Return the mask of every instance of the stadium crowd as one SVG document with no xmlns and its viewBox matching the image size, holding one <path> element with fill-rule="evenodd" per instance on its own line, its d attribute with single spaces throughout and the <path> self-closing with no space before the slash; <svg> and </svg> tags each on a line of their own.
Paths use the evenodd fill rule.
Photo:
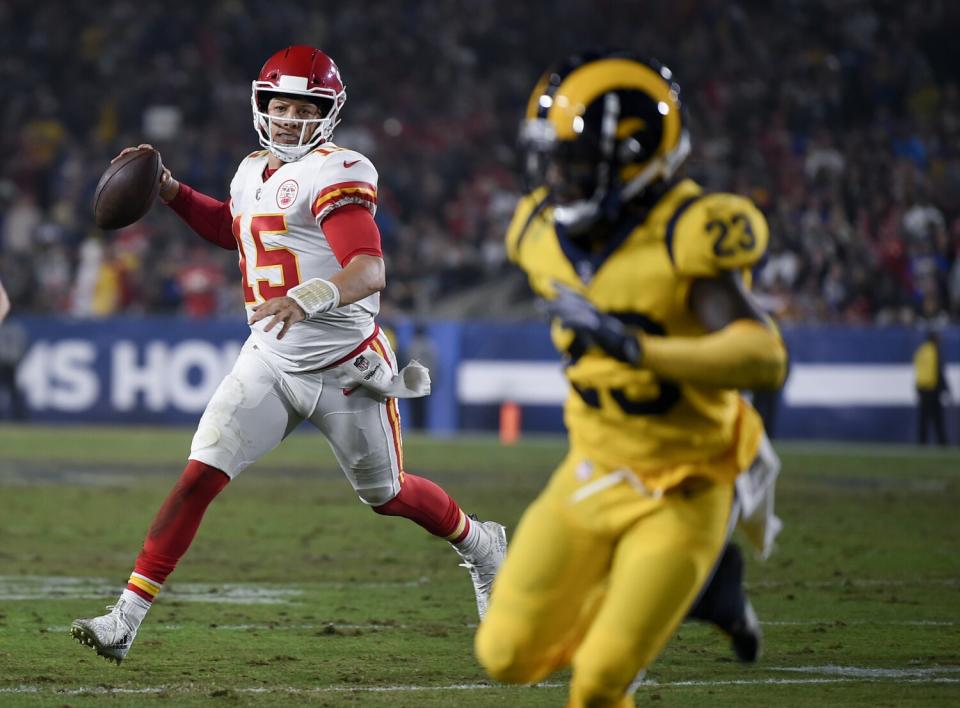
<svg viewBox="0 0 960 708">
<path fill-rule="evenodd" d="M 663 3 L 568 0 L 521 3 L 504 0 L 339 4 L 333 12 L 256 0 L 216 0 L 202 5 L 10 0 L 0 5 L 0 79 L 5 87 L 0 138 L 0 276 L 19 312 L 104 316 L 122 313 L 179 313 L 198 318 L 240 311 L 236 256 L 193 237 L 169 210 L 158 208 L 136 225 L 106 234 L 93 227 L 90 203 L 97 179 L 111 157 L 126 145 L 152 142 L 178 178 L 200 190 L 223 199 L 238 161 L 256 146 L 249 106 L 250 83 L 273 50 L 294 42 L 320 46 L 337 61 L 348 87 L 348 101 L 335 140 L 369 155 L 380 171 L 379 223 L 388 264 L 387 311 L 425 315 L 449 294 L 507 276 L 502 235 L 519 193 L 514 145 L 518 122 L 540 68 L 583 47 L 621 46 L 660 58 L 673 68 L 684 90 L 695 147 L 687 171 L 713 189 L 729 189 L 751 196 L 768 215 L 772 237 L 769 255 L 755 277 L 766 306 L 787 321 L 861 323 L 959 319 L 960 313 L 960 52 L 951 28 L 960 27 L 960 6 L 947 0 L 919 0 L 910 3 L 691 0 Z"/>
</svg>

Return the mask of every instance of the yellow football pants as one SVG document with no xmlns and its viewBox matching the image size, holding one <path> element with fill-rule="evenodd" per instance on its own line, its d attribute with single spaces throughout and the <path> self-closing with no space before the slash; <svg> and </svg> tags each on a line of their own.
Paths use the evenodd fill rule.
<svg viewBox="0 0 960 708">
<path fill-rule="evenodd" d="M 496 580 L 489 609 L 475 636 L 476 656 L 492 678 L 507 683 L 530 683 L 539 681 L 557 669 L 573 664 L 569 706 L 632 706 L 631 682 L 657 658 L 684 618 L 712 570 L 727 537 L 733 497 L 733 483 L 718 483 L 695 477 L 658 497 L 645 492 L 630 475 L 589 463 L 583 455 L 572 449 L 545 489 L 523 515 Z"/>
</svg>

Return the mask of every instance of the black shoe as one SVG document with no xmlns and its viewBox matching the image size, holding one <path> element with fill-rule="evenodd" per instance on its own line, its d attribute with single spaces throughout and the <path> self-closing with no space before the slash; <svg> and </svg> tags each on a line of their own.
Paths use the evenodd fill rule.
<svg viewBox="0 0 960 708">
<path fill-rule="evenodd" d="M 762 631 L 755 612 L 747 597 L 742 583 L 743 575 L 743 559 L 738 547 L 732 543 L 726 546 L 708 583 L 688 614 L 688 618 L 712 623 L 731 638 L 733 650 L 738 660 L 750 663 L 757 661 L 762 653 Z"/>
<path fill-rule="evenodd" d="M 749 600 L 744 597 L 744 603 L 740 619 L 727 628 L 720 628 L 731 637 L 733 650 L 738 660 L 748 663 L 754 663 L 759 659 L 762 653 L 762 644 L 763 636 L 757 616 Z"/>
</svg>

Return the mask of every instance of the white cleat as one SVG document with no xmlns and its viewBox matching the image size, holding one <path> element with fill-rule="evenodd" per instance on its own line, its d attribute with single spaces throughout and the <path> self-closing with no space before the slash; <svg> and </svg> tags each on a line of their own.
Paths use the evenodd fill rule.
<svg viewBox="0 0 960 708">
<path fill-rule="evenodd" d="M 486 552 L 478 557 L 468 557 L 461 553 L 464 562 L 460 566 L 467 568 L 474 586 L 479 619 L 483 620 L 488 606 L 490 595 L 495 577 L 505 557 L 507 548 L 506 528 L 502 525 L 493 521 L 478 521 L 471 515 L 474 522 L 479 524 L 489 536 L 490 540 Z"/>
<path fill-rule="evenodd" d="M 125 601 L 121 599 L 116 605 L 108 606 L 109 613 L 95 618 L 73 620 L 70 631 L 71 635 L 81 643 L 94 648 L 98 654 L 110 661 L 114 661 L 119 665 L 129 651 L 137 632 L 137 628 L 132 627 L 125 615 Z"/>
</svg>

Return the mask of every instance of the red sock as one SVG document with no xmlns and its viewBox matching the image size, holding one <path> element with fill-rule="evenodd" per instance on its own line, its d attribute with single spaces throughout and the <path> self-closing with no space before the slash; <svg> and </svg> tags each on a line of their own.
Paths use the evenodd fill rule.
<svg viewBox="0 0 960 708">
<path fill-rule="evenodd" d="M 470 528 L 470 521 L 457 504 L 442 488 L 428 479 L 405 473 L 402 478 L 401 488 L 399 493 L 387 503 L 373 508 L 374 512 L 385 515 L 399 516 L 412 520 L 433 535 L 442 537 L 454 543 L 462 541 L 466 536 Z"/>
<path fill-rule="evenodd" d="M 210 503 L 231 479 L 221 470 L 191 459 L 177 483 L 159 510 L 149 530 L 142 549 L 137 558 L 127 589 L 152 602 L 163 583 L 189 547 L 197 531 L 205 511 Z"/>
</svg>

